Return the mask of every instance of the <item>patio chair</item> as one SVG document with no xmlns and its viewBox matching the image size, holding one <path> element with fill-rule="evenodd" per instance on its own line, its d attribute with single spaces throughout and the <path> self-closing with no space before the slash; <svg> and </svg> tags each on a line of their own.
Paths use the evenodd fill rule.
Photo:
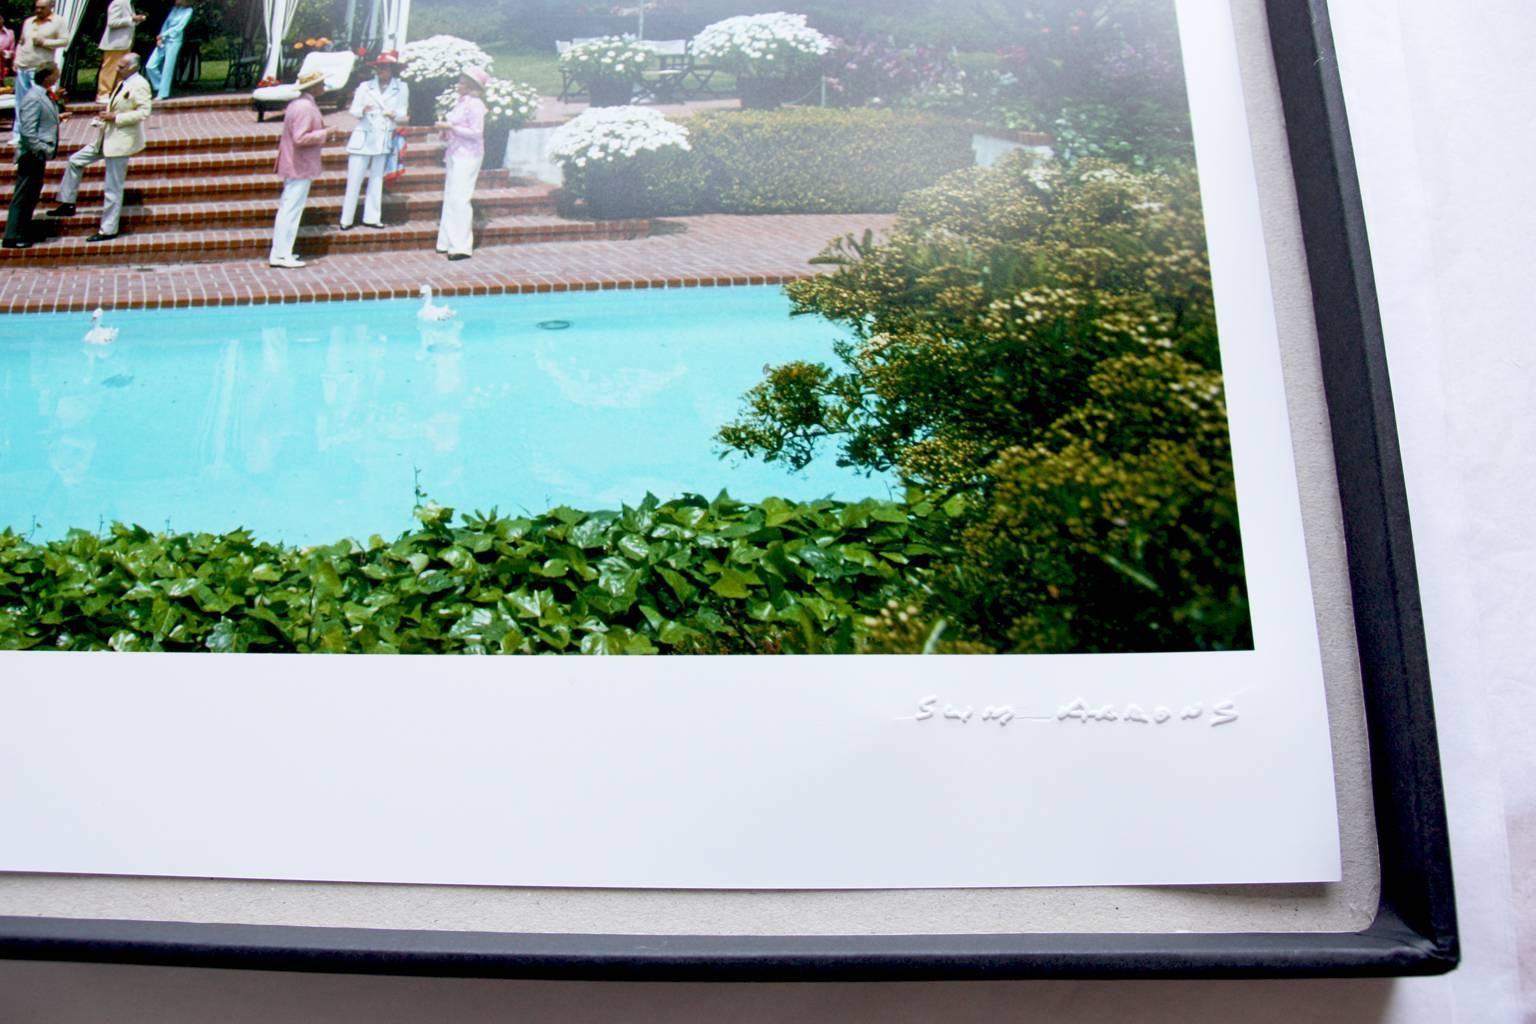
<svg viewBox="0 0 1536 1024">
<path fill-rule="evenodd" d="M 558 99 L 563 102 L 580 98 L 585 94 L 580 91 L 574 78 L 563 66 L 560 70 L 562 82 Z M 573 45 L 571 41 L 556 40 L 557 56 L 563 56 Z"/>
<path fill-rule="evenodd" d="M 331 104 L 337 111 L 344 105 L 350 93 L 359 64 L 356 54 L 348 50 L 334 52 L 312 51 L 305 56 L 294 77 L 315 69 L 325 74 L 325 91 L 318 99 L 319 104 Z M 265 113 L 282 109 L 300 94 L 295 83 L 285 83 L 257 89 L 252 93 L 252 101 L 260 122 L 264 121 Z"/>
<path fill-rule="evenodd" d="M 561 91 L 558 97 L 561 102 L 578 100 L 587 98 L 587 93 L 570 73 L 561 68 L 562 84 Z M 603 37 L 578 37 L 568 41 L 556 41 L 557 55 L 562 55 L 574 45 L 590 42 Z"/>
<path fill-rule="evenodd" d="M 684 45 L 684 51 L 680 57 L 671 57 L 663 58 L 663 68 L 668 67 L 667 60 L 676 60 L 675 66 L 683 71 L 678 82 L 677 92 L 682 99 L 705 97 L 714 97 L 717 93 L 710 83 L 719 70 L 716 66 L 697 63 L 691 48 L 692 43 L 689 39 Z"/>
<path fill-rule="evenodd" d="M 656 70 L 643 73 L 639 91 L 642 100 L 658 103 L 673 103 L 682 102 L 682 89 L 687 79 L 689 41 L 682 39 L 659 41 L 644 41 L 643 45 L 657 57 L 659 66 Z"/>
<path fill-rule="evenodd" d="M 245 37 L 240 40 L 237 50 L 229 62 L 223 89 L 227 91 L 237 89 L 253 89 L 258 82 L 264 61 L 264 55 L 260 47 L 253 38 Z"/>
</svg>

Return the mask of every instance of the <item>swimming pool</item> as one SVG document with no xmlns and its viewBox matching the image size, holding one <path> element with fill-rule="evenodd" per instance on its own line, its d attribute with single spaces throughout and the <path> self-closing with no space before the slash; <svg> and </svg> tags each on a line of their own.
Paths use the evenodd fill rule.
<svg viewBox="0 0 1536 1024">
<path fill-rule="evenodd" d="M 590 510 L 694 491 L 712 496 L 723 488 L 739 499 L 889 496 L 890 483 L 836 467 L 830 454 L 801 474 L 737 456 L 720 459 L 713 433 L 739 413 L 741 395 L 761 378 L 763 365 L 794 359 L 829 360 L 841 329 L 815 318 L 790 318 L 788 300 L 776 286 L 439 299 L 457 311 L 455 319 L 430 325 L 417 319 L 418 300 L 110 312 L 103 322 L 120 330 L 110 346 L 83 343 L 91 318 L 81 313 L 5 317 L 0 350 L 0 524 L 44 540 L 118 521 L 183 531 L 224 531 L 244 526 L 262 538 L 301 545 L 408 530 L 417 483 L 432 500 L 461 509 L 537 512 L 562 504 Z"/>
</svg>

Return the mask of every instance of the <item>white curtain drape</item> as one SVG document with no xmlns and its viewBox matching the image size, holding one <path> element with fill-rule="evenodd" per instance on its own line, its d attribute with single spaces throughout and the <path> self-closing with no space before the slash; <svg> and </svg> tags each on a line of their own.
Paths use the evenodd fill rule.
<svg viewBox="0 0 1536 1024">
<path fill-rule="evenodd" d="M 89 0 L 56 0 L 54 8 L 54 14 L 63 20 L 67 28 L 69 42 L 73 41 L 82 23 Z M 65 47 L 57 51 L 55 55 L 55 62 L 62 68 L 64 55 L 69 45 L 68 41 Z"/>
<path fill-rule="evenodd" d="M 267 35 L 267 57 L 262 76 L 263 78 L 276 77 L 283 43 L 294 16 L 297 0 L 263 0 L 264 25 Z"/>
<path fill-rule="evenodd" d="M 384 45 L 386 49 L 402 49 L 407 41 L 407 33 L 412 0 L 385 0 Z"/>
<path fill-rule="evenodd" d="M 367 23 L 366 38 L 371 41 L 382 40 L 384 36 L 384 17 L 383 0 L 372 0 Z"/>
</svg>

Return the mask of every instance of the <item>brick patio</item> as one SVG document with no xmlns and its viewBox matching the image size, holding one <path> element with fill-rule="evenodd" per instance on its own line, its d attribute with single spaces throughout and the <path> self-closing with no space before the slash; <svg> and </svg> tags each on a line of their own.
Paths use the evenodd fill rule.
<svg viewBox="0 0 1536 1024">
<path fill-rule="evenodd" d="M 662 222 L 659 233 L 647 238 L 625 241 L 535 243 L 482 249 L 470 261 L 448 262 L 425 245 L 421 250 L 337 255 L 316 258 L 304 270 L 286 271 L 267 267 L 265 258 L 228 262 L 65 268 L 10 265 L 0 277 L 0 311 L 85 311 L 99 305 L 108 308 L 162 308 L 234 304 L 414 297 L 424 282 L 447 295 L 780 283 L 809 275 L 817 269 L 808 263 L 834 236 L 889 226 L 891 216 L 743 216 L 707 216 Z"/>
<path fill-rule="evenodd" d="M 441 192 L 440 143 L 418 129 L 412 141 L 407 176 L 386 194 L 385 230 L 336 230 L 346 155 L 339 144 L 326 148 L 325 173 L 315 184 L 297 249 L 310 265 L 300 271 L 269 268 L 266 258 L 279 184 L 271 169 L 279 122 L 259 123 L 242 97 L 194 97 L 161 104 L 147 125 L 148 149 L 130 162 L 122 238 L 90 245 L 82 237 L 95 229 L 101 194 L 101 165 L 89 169 L 74 218 L 38 218 L 52 236 L 30 250 L 0 250 L 0 312 L 80 311 L 95 308 L 161 308 L 415 296 L 424 282 L 447 295 L 779 283 L 815 272 L 809 261 L 836 236 L 889 226 L 890 216 L 707 216 L 654 222 L 565 220 L 556 215 L 550 186 L 509 179 L 503 170 L 483 172 L 476 195 L 478 243 L 474 259 L 450 263 L 433 251 Z M 61 157 L 84 141 L 91 105 L 84 105 L 62 130 Z M 540 116 L 559 121 L 583 108 L 549 100 Z M 51 206 L 63 159 L 52 162 L 40 212 Z M 722 106 L 717 102 L 659 109 L 674 115 Z M 353 119 L 345 111 L 325 117 L 336 128 L 350 129 Z M 0 179 L 0 214 L 10 199 L 11 181 Z M 0 163 L 13 161 L 8 141 L 0 145 Z"/>
</svg>

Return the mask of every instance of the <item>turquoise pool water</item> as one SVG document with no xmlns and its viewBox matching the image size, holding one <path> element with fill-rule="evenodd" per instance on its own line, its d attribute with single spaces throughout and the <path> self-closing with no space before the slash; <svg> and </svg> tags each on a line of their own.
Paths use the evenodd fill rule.
<svg viewBox="0 0 1536 1024">
<path fill-rule="evenodd" d="M 830 455 L 801 474 L 735 456 L 721 460 L 712 434 L 739 412 L 741 395 L 761 378 L 762 365 L 798 358 L 829 361 L 840 329 L 815 318 L 791 318 L 780 288 L 756 287 L 446 299 L 459 315 L 440 325 L 418 322 L 420 300 L 109 312 L 104 322 L 120 331 L 111 345 L 86 345 L 87 314 L 5 316 L 0 344 L 0 523 L 43 540 L 118 520 L 157 529 L 224 531 L 243 526 L 264 538 L 298 544 L 399 532 L 410 527 L 415 482 L 435 501 L 461 509 L 538 512 L 562 504 L 593 510 L 694 491 L 712 496 L 723 488 L 741 499 L 889 496 L 889 483 L 835 467 Z"/>
</svg>

